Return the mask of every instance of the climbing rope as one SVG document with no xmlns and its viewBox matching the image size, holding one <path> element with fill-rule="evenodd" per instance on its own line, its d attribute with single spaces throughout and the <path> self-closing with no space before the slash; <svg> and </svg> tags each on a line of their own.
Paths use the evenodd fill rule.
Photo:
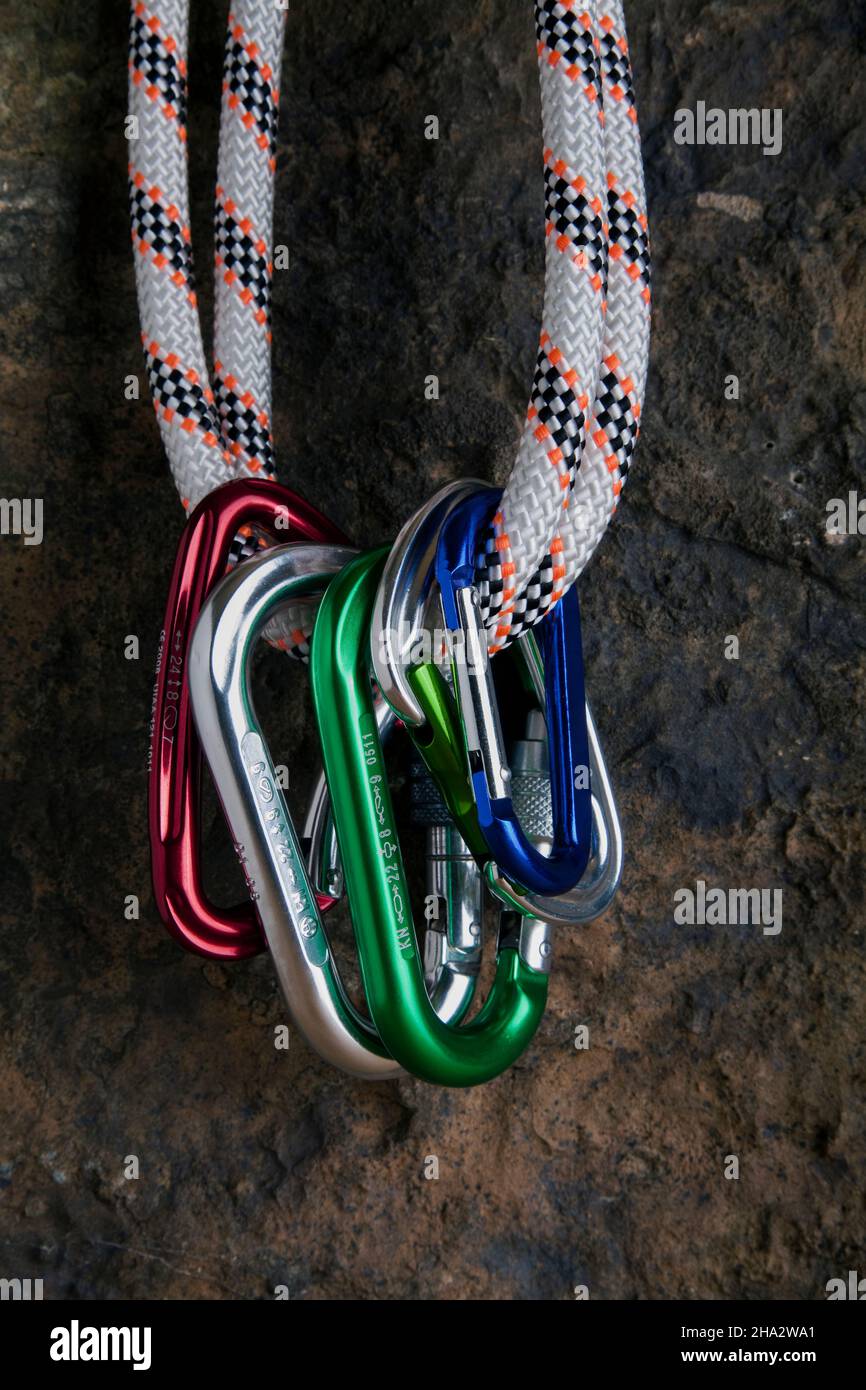
<svg viewBox="0 0 866 1390">
<path fill-rule="evenodd" d="M 542 330 L 529 407 L 516 461 L 492 525 L 477 556 L 476 578 L 491 650 L 498 650 L 543 616 L 582 572 L 616 508 L 637 441 L 646 376 L 650 309 L 647 225 L 639 136 L 623 14 L 619 0 L 576 6 L 556 0 L 535 0 L 544 146 L 546 273 Z M 271 417 L 270 302 L 275 150 L 285 12 L 269 0 L 236 0 L 229 18 L 223 84 L 215 216 L 215 323 L 213 375 L 208 372 L 197 304 L 190 232 L 186 115 L 189 0 L 132 1 L 129 114 L 136 118 L 137 138 L 130 141 L 130 201 L 142 339 L 155 411 L 175 484 L 187 511 L 219 484 L 239 476 L 275 475 Z M 294 613 L 280 625 L 281 644 L 305 651 L 306 626 Z M 259 547 L 259 539 L 240 535 L 234 559 Z"/>
<path fill-rule="evenodd" d="M 213 489 L 232 477 L 274 474 L 271 431 L 270 310 L 274 153 L 278 106 L 277 84 L 286 14 L 263 0 L 239 0 L 230 18 L 224 75 L 216 210 L 215 367 L 218 401 L 211 387 L 199 317 L 191 246 L 186 116 L 189 0 L 161 0 L 157 11 L 141 0 L 132 0 L 129 107 L 139 134 L 130 144 L 130 197 L 141 332 L 153 401 L 168 461 L 184 507 L 188 510 Z"/>
<path fill-rule="evenodd" d="M 570 5 L 541 0 L 535 5 L 544 120 L 547 259 L 544 316 L 534 384 L 518 458 L 493 525 L 477 561 L 480 596 L 492 652 L 538 622 L 584 570 L 616 508 L 637 442 L 647 372 L 650 322 L 650 268 L 642 158 L 623 9 L 620 0 L 589 6 L 578 15 Z M 585 129 L 587 111 L 592 111 L 593 138 L 576 142 L 575 133 Z M 530 546 L 524 518 L 538 519 Z"/>
</svg>

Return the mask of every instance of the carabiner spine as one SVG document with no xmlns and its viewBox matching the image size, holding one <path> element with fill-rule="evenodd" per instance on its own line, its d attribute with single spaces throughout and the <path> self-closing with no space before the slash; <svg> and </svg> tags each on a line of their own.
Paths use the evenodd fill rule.
<svg viewBox="0 0 866 1390">
<path fill-rule="evenodd" d="M 182 534 L 174 566 L 161 637 L 151 719 L 148 777 L 148 808 L 152 880 L 156 906 L 168 930 L 188 949 L 207 958 L 242 959 L 260 952 L 266 946 L 256 917 L 249 903 L 224 910 L 208 901 L 202 883 L 199 848 L 201 755 L 190 708 L 187 675 L 189 649 L 193 631 L 206 598 L 226 570 L 232 541 L 246 527 L 256 527 L 276 543 L 288 538 L 347 545 L 344 535 L 303 498 L 269 480 L 238 479 L 222 486 L 204 498 L 194 510 Z M 318 901 L 323 911 L 333 900 L 323 894 Z"/>
</svg>

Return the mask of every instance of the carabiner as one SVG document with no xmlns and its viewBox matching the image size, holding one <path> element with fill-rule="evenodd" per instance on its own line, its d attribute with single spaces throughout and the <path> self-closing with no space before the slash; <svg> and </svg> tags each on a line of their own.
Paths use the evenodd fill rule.
<svg viewBox="0 0 866 1390">
<path fill-rule="evenodd" d="M 465 772 L 452 753 L 455 731 L 460 735 L 453 698 L 439 672 L 431 665 L 410 670 L 409 677 L 424 717 L 424 725 L 410 730 L 415 745 L 433 776 L 459 832 L 476 844 L 475 859 L 482 864 L 488 888 L 502 904 L 523 914 L 543 919 L 552 926 L 571 926 L 591 921 L 608 907 L 618 889 L 623 863 L 622 834 L 616 804 L 596 727 L 588 703 L 586 709 L 592 794 L 592 853 L 579 883 L 562 896 L 549 897 L 528 893 L 511 883 L 483 846 L 479 853 L 476 845 L 481 832 Z M 515 810 L 539 850 L 548 851 L 552 842 L 553 828 L 546 737 L 522 740 L 515 753 L 522 766 L 512 765 L 512 787 Z M 540 679 L 539 699 L 545 699 L 540 655 L 530 633 L 519 639 L 525 655 L 533 653 L 532 677 Z M 533 712 L 543 726 L 541 711 Z"/>
<path fill-rule="evenodd" d="M 204 754 L 209 764 L 290 1013 L 299 1030 L 322 1057 L 354 1076 L 372 1080 L 393 1079 L 401 1069 L 387 1054 L 373 1025 L 354 1008 L 345 990 L 329 946 L 301 848 L 255 712 L 250 681 L 252 655 L 258 635 L 278 608 L 327 587 L 334 574 L 358 552 L 345 548 L 293 545 L 273 548 L 224 577 L 204 604 L 191 641 L 188 679 L 192 711 Z M 458 999 L 453 991 L 440 1001 L 450 1020 L 461 1017 L 471 1000 L 471 988 Z"/>
<path fill-rule="evenodd" d="M 402 527 L 388 556 L 374 606 L 371 628 L 371 659 L 377 684 L 391 708 L 409 726 L 422 725 L 426 716 L 412 688 L 410 670 L 421 664 L 417 659 L 418 649 L 431 644 L 430 622 L 439 609 L 435 588 L 434 566 L 442 525 L 457 505 L 477 494 L 485 485 L 472 479 L 449 483 L 418 509 Z"/>
<path fill-rule="evenodd" d="M 464 497 L 479 491 L 483 484 L 450 484 L 422 506 L 404 525 L 386 562 L 376 602 L 371 633 L 371 650 L 377 683 L 410 731 L 448 804 L 454 822 L 484 869 L 489 889 L 504 905 L 563 927 L 588 922 L 605 910 L 616 892 L 622 872 L 623 841 L 616 803 L 596 726 L 587 702 L 586 711 L 592 803 L 592 852 L 580 881 L 562 897 L 544 897 L 517 890 L 490 857 L 480 830 L 462 753 L 453 748 L 453 697 L 433 663 L 417 664 L 434 647 L 429 629 L 436 620 L 431 611 L 432 567 L 442 522 Z M 512 793 L 516 812 L 539 848 L 550 850 L 553 832 L 546 730 L 543 740 L 528 741 L 521 752 L 530 765 L 513 768 Z M 543 662 L 533 631 L 520 636 L 517 644 L 541 710 L 546 704 Z"/>
<path fill-rule="evenodd" d="M 469 1086 L 491 1079 L 511 1065 L 528 1045 L 542 1017 L 547 995 L 550 949 L 549 928 L 527 917 L 509 924 L 508 935 L 499 939 L 495 980 L 489 996 L 478 1016 L 461 1028 L 449 1027 L 436 1016 L 427 996 L 371 690 L 369 637 L 376 590 L 387 552 L 380 550 L 353 560 L 330 584 L 320 607 L 312 643 L 311 680 L 338 840 L 369 1009 L 385 1046 L 412 1074 L 438 1085 Z"/>
<path fill-rule="evenodd" d="M 486 639 L 473 579 L 479 535 L 494 513 L 501 494 L 488 489 L 456 505 L 442 525 L 435 561 L 445 622 L 451 636 L 452 670 L 464 732 L 468 768 L 482 832 L 492 855 L 508 877 L 527 890 L 549 896 L 565 892 L 578 882 L 588 863 L 591 847 L 592 814 L 579 607 L 574 584 L 536 627 L 543 653 L 546 693 L 546 718 L 550 751 L 553 840 L 550 856 L 542 855 L 522 829 L 511 796 L 510 779 Z"/>
<path fill-rule="evenodd" d="M 368 1079 L 392 1079 L 400 1069 L 386 1053 L 374 1031 L 351 1005 L 333 959 L 292 821 L 255 714 L 250 685 L 250 665 L 256 639 L 274 612 L 293 598 L 321 590 L 355 552 L 347 548 L 298 546 L 274 547 L 258 563 L 239 566 L 216 587 L 203 606 L 190 645 L 188 680 L 190 699 L 197 732 L 215 784 L 292 1020 L 313 1048 L 328 1061 L 356 1076 Z"/>
<path fill-rule="evenodd" d="M 168 930 L 188 949 L 210 958 L 233 959 L 247 958 L 265 949 L 265 942 L 252 905 L 219 909 L 208 900 L 203 887 L 200 859 L 200 791 L 201 755 L 192 721 L 187 684 L 188 649 L 194 626 L 206 597 L 226 571 L 232 541 L 243 527 L 256 527 L 277 543 L 288 538 L 340 545 L 349 544 L 339 530 L 300 496 L 272 481 L 240 480 L 229 482 L 205 497 L 193 511 L 182 533 L 175 562 L 161 637 L 152 709 L 148 777 L 152 880 L 157 909 Z M 333 904 L 332 897 L 322 894 L 318 903 L 323 911 Z"/>
</svg>

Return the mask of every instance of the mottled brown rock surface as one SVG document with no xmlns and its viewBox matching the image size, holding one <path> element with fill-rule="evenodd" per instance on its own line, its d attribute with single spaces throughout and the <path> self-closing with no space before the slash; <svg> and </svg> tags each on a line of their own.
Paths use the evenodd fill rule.
<svg viewBox="0 0 866 1390">
<path fill-rule="evenodd" d="M 824 506 L 864 481 L 864 14 L 854 3 L 762 0 L 752 5 L 633 0 L 628 9 L 646 157 L 657 288 L 653 360 L 643 436 L 619 517 L 581 583 L 589 684 L 620 800 L 629 851 L 621 896 L 603 921 L 558 939 L 549 1013 L 525 1059 L 497 1082 L 464 1094 L 409 1082 L 364 1087 L 328 1070 L 295 1035 L 288 1055 L 272 1047 L 283 1009 L 267 959 L 222 969 L 184 955 L 161 929 L 149 897 L 144 768 L 153 656 L 181 516 L 149 404 L 124 400 L 123 376 L 141 372 L 125 192 L 126 13 L 117 2 L 17 6 L 0 42 L 0 453 L 3 495 L 45 498 L 45 541 L 36 548 L 4 536 L 3 879 L 0 897 L 0 1276 L 43 1277 L 48 1297 L 267 1298 L 283 1283 L 294 1297 L 566 1299 L 580 1282 L 597 1298 L 822 1298 L 827 1279 L 864 1265 L 863 663 L 863 537 L 827 543 Z M 438 484 L 467 473 L 502 481 L 512 460 L 534 356 L 543 279 L 538 100 L 528 4 L 354 2 L 333 27 L 317 7 L 293 7 L 284 69 L 277 240 L 291 246 L 292 269 L 277 278 L 275 315 L 277 434 L 281 472 L 363 543 L 382 543 Z M 194 237 L 207 244 L 222 44 L 222 9 L 196 2 L 191 74 Z M 674 111 L 697 102 L 784 108 L 784 151 L 676 146 Z M 672 894 L 696 882 L 784 889 L 784 928 L 675 926 Z M 273 653 L 262 658 L 263 708 L 301 800 L 312 768 L 312 723 L 300 673 Z M 237 891 L 236 870 L 212 807 L 208 841 L 226 896 Z M 423 377 L 441 375 L 442 400 L 424 402 Z M 438 144 L 421 138 L 428 112 L 443 122 Z M 123 919 L 127 894 L 142 898 L 141 921 Z M 124 660 L 126 635 L 141 637 L 141 660 Z M 423 1180 L 425 1155 L 439 1157 L 440 1180 Z M 740 1181 L 724 1180 L 727 1154 L 740 1156 Z M 590 1026 L 590 1051 L 573 1048 L 578 1023 Z M 726 635 L 740 637 L 739 661 L 724 659 Z M 727 375 L 739 376 L 740 401 L 724 399 Z M 129 1154 L 140 1158 L 139 1181 L 123 1178 Z"/>
</svg>

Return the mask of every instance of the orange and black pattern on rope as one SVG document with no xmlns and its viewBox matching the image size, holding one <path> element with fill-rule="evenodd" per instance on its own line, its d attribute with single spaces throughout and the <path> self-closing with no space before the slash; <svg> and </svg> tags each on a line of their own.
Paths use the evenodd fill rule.
<svg viewBox="0 0 866 1390">
<path fill-rule="evenodd" d="M 584 445 L 589 399 L 583 391 L 576 372 L 568 366 L 559 350 L 544 331 L 541 338 L 527 416 L 537 441 L 546 447 L 549 462 L 558 474 L 563 492 L 569 492 L 573 489 L 576 471 Z"/>
<path fill-rule="evenodd" d="M 180 220 L 179 210 L 174 204 L 166 203 L 160 188 L 148 186 L 142 174 L 130 164 L 129 177 L 132 244 L 139 254 L 150 259 L 157 270 L 165 271 L 177 287 L 186 290 L 190 304 L 195 307 L 196 297 L 189 227 Z"/>
<path fill-rule="evenodd" d="M 214 362 L 214 379 L 224 441 L 233 458 L 245 458 L 246 466 L 253 474 L 261 473 L 270 477 L 275 477 L 274 451 L 270 423 L 267 413 L 259 408 L 251 392 L 241 390 L 239 382 L 232 374 L 226 373 L 221 362 Z"/>
<path fill-rule="evenodd" d="M 609 16 L 603 16 L 600 21 L 602 36 L 600 41 L 602 70 L 605 78 L 609 85 L 609 93 L 615 101 L 625 101 L 629 119 L 636 124 L 637 117 L 631 69 L 625 37 L 615 34 L 613 22 Z"/>
<path fill-rule="evenodd" d="M 594 289 L 605 297 L 607 292 L 607 264 L 606 225 L 603 218 L 604 206 L 599 196 L 589 197 L 585 179 L 573 171 L 548 148 L 544 151 L 545 172 L 546 236 L 554 238 L 558 251 L 569 256 L 575 265 L 589 274 Z"/>
<path fill-rule="evenodd" d="M 237 289 L 238 296 L 244 304 L 249 306 L 256 323 L 265 330 L 270 342 L 270 303 L 273 266 L 268 254 L 267 243 L 255 233 L 251 220 L 242 216 L 233 199 L 219 186 L 216 191 L 215 218 L 215 264 L 222 272 L 226 284 Z"/>
<path fill-rule="evenodd" d="M 148 342 L 142 335 L 148 377 L 155 411 L 157 416 L 189 433 L 197 432 L 205 444 L 223 452 L 219 424 L 215 413 L 213 393 L 196 371 L 184 365 L 175 353 L 165 352 L 159 344 L 153 341 Z"/>
<path fill-rule="evenodd" d="M 604 300 L 607 290 L 607 229 L 604 206 L 599 196 L 587 197 L 587 184 L 580 175 L 550 148 L 545 150 L 546 234 L 555 239 L 556 248 L 590 276 L 592 287 Z M 538 59 L 562 70 L 569 81 L 581 83 L 587 99 L 595 104 L 601 124 L 604 120 L 600 64 L 600 45 L 594 34 L 591 15 L 573 3 L 561 3 L 557 0 L 536 0 L 535 9 Z M 508 641 L 513 616 L 527 603 L 526 592 L 544 591 L 562 567 L 555 558 L 545 557 L 520 597 L 513 586 L 516 567 L 511 559 L 511 545 L 501 513 L 484 536 L 476 576 L 482 616 L 486 626 L 498 619 L 491 650 L 497 650 Z M 583 440 L 576 459 L 569 460 L 566 486 L 570 491 Z"/>
<path fill-rule="evenodd" d="M 533 626 L 552 604 L 561 597 L 565 568 L 561 561 L 562 542 L 557 537 L 552 545 L 552 551 L 543 557 L 536 571 L 521 593 L 510 606 L 507 617 L 500 615 L 494 638 L 489 644 L 488 651 L 494 655 L 524 630 Z"/>
<path fill-rule="evenodd" d="M 614 497 L 619 497 L 636 446 L 640 427 L 640 406 L 633 381 L 623 370 L 618 358 L 611 354 L 601 365 L 594 405 L 593 440 L 611 474 Z M 537 623 L 564 594 L 567 571 L 562 559 L 563 543 L 558 535 L 537 571 L 513 605 L 508 624 L 503 623 L 490 650 L 495 652 L 507 640 L 513 640 Z"/>
<path fill-rule="evenodd" d="M 577 469 L 585 444 L 589 399 L 573 369 L 565 361 L 561 352 L 544 331 L 541 339 L 527 417 L 538 442 L 547 446 L 548 459 L 558 474 L 565 501 L 573 489 Z M 495 613 L 499 618 L 496 633 L 496 643 L 507 638 L 515 608 L 515 594 L 510 582 L 514 572 L 514 564 L 501 562 L 500 555 L 508 549 L 508 537 L 501 534 L 501 517 L 497 517 L 484 536 L 485 575 L 481 597 L 482 617 L 487 624 Z M 547 585 L 546 570 L 552 584 L 555 565 L 548 555 L 529 584 L 536 589 Z"/>
<path fill-rule="evenodd" d="M 573 81 L 581 81 L 588 98 L 596 104 L 600 121 L 604 120 L 597 43 L 594 35 L 591 17 L 585 10 L 578 11 L 572 0 L 536 0 L 535 8 L 538 55 L 546 57 L 551 66 L 564 65 L 567 76 Z"/>
<path fill-rule="evenodd" d="M 633 281 L 640 281 L 642 287 L 641 296 L 648 305 L 651 297 L 651 276 L 647 218 L 645 213 L 637 208 L 635 195 L 631 190 L 619 188 L 615 174 L 609 173 L 608 178 L 608 220 L 610 243 L 609 254 L 612 259 L 624 261 L 626 272 Z"/>
<path fill-rule="evenodd" d="M 177 45 L 173 36 L 161 33 L 162 26 L 157 16 L 149 12 L 142 3 L 133 6 L 131 17 L 131 33 L 129 66 L 135 85 L 141 85 L 149 99 L 160 104 L 165 117 L 176 124 L 180 138 L 186 140 L 187 104 L 187 69 L 185 59 L 176 55 Z"/>
<path fill-rule="evenodd" d="M 549 609 L 563 597 L 567 575 L 567 568 L 564 562 L 562 539 L 558 534 L 551 543 L 551 550 L 543 558 L 534 574 L 521 593 L 511 604 L 507 619 L 502 619 L 497 627 L 494 640 L 490 643 L 488 649 L 491 654 L 497 652 L 531 628 L 544 616 Z"/>
<path fill-rule="evenodd" d="M 615 501 L 622 492 L 640 432 L 641 405 L 635 384 L 614 352 L 602 361 L 593 404 L 592 439 L 610 475 Z M 638 206 L 634 190 L 621 187 L 615 173 L 608 173 L 608 221 L 609 253 L 612 260 L 622 261 L 637 294 L 648 308 L 651 295 L 651 276 L 647 216 Z M 554 538 L 551 555 L 546 556 L 524 591 L 513 603 L 507 640 L 512 640 L 539 621 L 565 591 L 566 569 L 560 562 L 563 545 L 560 537 Z M 605 15 L 600 22 L 602 31 L 601 49 L 605 100 L 625 101 L 628 118 L 635 124 L 637 120 L 628 51 L 624 37 L 615 35 L 613 22 Z"/>
<path fill-rule="evenodd" d="M 615 354 L 611 354 L 602 362 L 594 407 L 593 428 L 593 441 L 602 454 L 609 472 L 614 476 L 614 494 L 618 496 L 628 472 L 639 434 L 641 408 L 633 381 L 623 368 Z"/>
<path fill-rule="evenodd" d="M 223 89 L 227 96 L 229 108 L 236 111 L 245 127 L 252 132 L 260 149 L 267 150 L 272 164 L 275 158 L 279 96 L 271 66 L 259 61 L 259 50 L 257 44 L 249 39 L 241 25 L 230 15 L 224 71 Z"/>
<path fill-rule="evenodd" d="M 502 612 L 503 606 L 510 602 L 514 595 L 513 579 L 516 565 L 510 560 L 503 560 L 501 556 L 510 554 L 510 542 L 507 532 L 502 532 L 503 518 L 502 513 L 498 512 L 483 532 L 479 549 L 482 557 L 476 565 L 475 581 L 483 625 L 488 628 L 494 614 Z"/>
<path fill-rule="evenodd" d="M 625 370 L 614 349 L 602 362 L 593 410 L 593 441 L 601 453 L 612 478 L 614 496 L 617 500 L 629 470 L 640 430 L 641 403 L 637 384 Z M 637 201 L 644 192 L 626 186 L 614 171 L 608 171 L 608 216 L 611 259 L 623 268 L 648 315 L 651 298 L 651 267 L 647 214 Z M 603 15 L 600 22 L 602 33 L 601 47 L 605 100 L 617 105 L 624 104 L 628 119 L 636 128 L 637 116 L 628 47 L 624 33 L 617 33 L 614 22 L 608 15 Z"/>
</svg>

